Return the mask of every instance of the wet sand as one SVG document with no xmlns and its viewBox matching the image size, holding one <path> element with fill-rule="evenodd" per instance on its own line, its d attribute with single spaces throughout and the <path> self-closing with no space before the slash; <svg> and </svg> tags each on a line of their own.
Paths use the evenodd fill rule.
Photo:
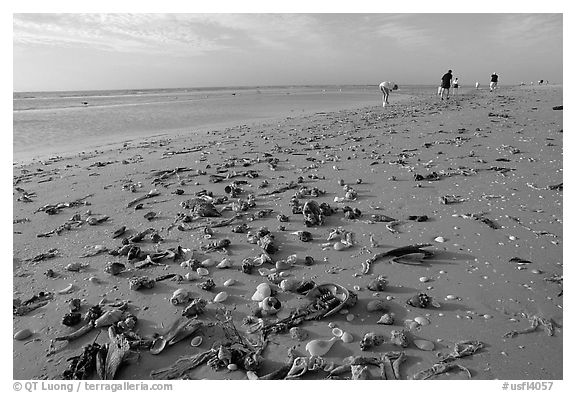
<svg viewBox="0 0 576 393">
<path fill-rule="evenodd" d="M 271 335 L 258 376 L 276 369 L 285 361 L 287 348 L 294 345 L 299 356 L 305 356 L 307 340 L 331 337 L 330 321 L 355 338 L 352 343 L 337 342 L 324 358 L 339 365 L 350 355 L 377 356 L 392 350 L 402 350 L 408 355 L 400 370 L 402 379 L 409 379 L 438 361 L 438 353 L 448 354 L 457 340 L 479 340 L 485 347 L 457 362 L 471 371 L 472 379 L 562 379 L 563 333 L 562 286 L 553 280 L 563 275 L 562 190 L 563 112 L 551 108 L 562 104 L 562 86 L 506 87 L 497 92 L 473 91 L 445 102 L 423 94 L 391 105 L 384 110 L 378 106 L 298 117 L 204 132 L 194 137 L 168 137 L 126 142 L 123 147 L 14 166 L 13 217 L 13 244 L 14 298 L 25 300 L 42 291 L 56 292 L 52 301 L 26 315 L 14 317 L 13 332 L 28 328 L 35 334 L 13 344 L 13 378 L 18 379 L 60 379 L 69 359 L 95 340 L 96 330 L 48 355 L 51 339 L 76 330 L 60 323 L 71 298 L 83 299 L 82 312 L 101 301 L 129 300 L 129 311 L 138 317 L 136 332 L 149 338 L 182 314 L 183 306 L 173 306 L 169 300 L 175 289 L 184 288 L 209 301 L 223 289 L 231 296 L 219 305 L 210 303 L 202 320 L 213 322 L 219 307 L 230 309 L 236 326 L 242 331 L 242 320 L 258 307 L 251 297 L 258 284 L 269 281 L 255 270 L 249 276 L 239 269 L 244 258 L 261 255 L 260 246 L 248 243 L 246 234 L 231 232 L 232 227 L 245 222 L 253 231 L 266 226 L 273 234 L 280 251 L 270 255 L 275 262 L 296 253 L 298 260 L 286 273 L 297 279 L 340 284 L 359 295 L 357 304 L 349 309 L 350 322 L 343 313 L 301 325 L 310 338 L 299 343 L 287 334 Z M 197 260 L 230 258 L 234 265 L 228 269 L 208 268 L 216 286 L 210 293 L 197 287 L 199 281 L 161 281 L 152 289 L 134 291 L 129 289 L 128 278 L 143 275 L 155 277 L 171 273 L 184 275 L 192 270 L 172 261 L 114 276 L 103 271 L 107 262 L 127 262 L 125 257 L 103 253 L 87 258 L 77 258 L 99 245 L 116 250 L 123 238 L 153 227 L 163 239 L 159 244 L 147 239 L 138 245 L 145 251 L 178 247 L 193 250 Z M 226 195 L 224 188 L 236 179 L 244 181 L 239 199 L 254 193 L 256 206 L 249 209 L 233 224 L 213 229 L 213 238 L 205 239 L 203 229 L 167 231 L 179 213 L 190 213 L 179 205 L 204 189 L 217 197 Z M 207 350 L 222 337 L 219 329 L 203 329 L 203 345 L 193 349 L 188 338 L 154 357 L 143 349 L 137 362 L 127 363 L 117 373 L 117 379 L 150 379 L 150 371 L 172 365 L 178 358 Z M 293 215 L 289 203 L 296 189 L 261 197 L 302 177 L 300 185 L 326 192 L 318 197 L 304 197 L 339 209 L 320 226 L 306 227 L 302 215 Z M 368 274 L 362 274 L 362 262 L 379 252 L 417 243 L 429 243 L 434 256 L 418 265 L 395 263 L 388 257 L 374 263 Z M 377 332 L 389 337 L 391 330 L 406 329 L 410 338 L 433 341 L 434 351 L 422 351 L 413 344 L 403 349 L 388 343 L 361 352 L 359 344 L 365 333 Z M 191 379 L 246 379 L 245 371 L 215 371 L 204 365 L 188 373 Z M 338 251 L 324 246 L 331 230 L 339 227 L 354 234 L 354 246 Z M 85 222 L 88 210 L 94 218 L 111 217 L 98 225 L 85 224 L 48 236 L 36 237 L 62 226 L 77 212 Z M 385 299 L 396 322 L 391 326 L 376 324 L 383 312 L 366 312 L 369 300 Z M 532 315 L 555 322 L 553 337 L 541 326 L 533 332 L 506 339 L 505 333 L 529 328 Z M 281 318 L 305 301 L 303 296 L 278 290 Z M 413 308 L 405 300 L 423 291 L 438 301 L 440 308 Z M 38 210 L 46 205 L 77 200 L 89 195 L 84 204 L 61 208 L 53 215 Z M 201 246 L 224 239 L 232 241 L 226 253 L 201 251 Z M 127 208 L 128 202 L 157 188 L 161 195 L 143 200 L 143 209 Z M 367 284 L 379 275 L 385 276 L 389 286 L 383 292 L 368 291 Z M 259 177 L 238 176 L 217 183 L 209 182 L 210 175 L 240 174 L 255 170 Z M 333 198 L 345 196 L 340 180 L 357 192 L 357 200 L 338 203 Z M 158 172 L 177 168 L 190 168 L 153 184 Z M 57 257 L 36 262 L 27 259 L 56 247 Z M 400 223 L 390 229 L 371 215 L 389 215 Z M 424 315 L 431 324 L 406 328 L 406 321 Z M 345 219 L 342 207 L 358 208 L 362 214 L 358 219 Z M 464 372 L 453 372 L 433 377 L 437 379 L 467 379 Z M 65 265 L 78 262 L 90 265 L 78 272 L 66 271 Z M 313 241 L 300 242 L 294 231 L 310 231 Z M 112 239 L 113 230 L 126 225 L 126 235 Z M 324 379 L 326 372 L 308 373 L 304 379 Z M 107 343 L 107 332 L 103 328 L 95 342 Z M 69 295 L 56 293 L 70 284 L 75 287 Z M 265 218 L 254 217 L 262 209 L 273 209 Z M 305 255 L 315 258 L 312 266 L 303 265 Z M 410 215 L 430 218 L 423 222 L 408 220 Z M 431 180 L 415 180 L 416 175 L 426 176 L 437 173 Z M 158 213 L 150 222 L 142 216 L 150 212 Z M 509 261 L 514 257 L 529 261 L 527 265 Z M 230 277 L 237 281 L 232 287 L 222 285 Z M 226 209 L 221 218 L 232 218 L 235 213 Z M 202 218 L 187 225 L 198 226 L 209 219 Z M 278 222 L 279 213 L 289 217 L 289 222 Z M 57 276 L 49 279 L 44 273 L 51 268 Z M 22 202 L 23 189 L 31 202 Z M 269 187 L 258 188 L 265 179 Z"/>
</svg>

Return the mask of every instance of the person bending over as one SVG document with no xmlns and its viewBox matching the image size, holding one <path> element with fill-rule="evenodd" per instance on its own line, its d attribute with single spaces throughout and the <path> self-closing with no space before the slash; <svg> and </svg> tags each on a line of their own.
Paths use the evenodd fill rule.
<svg viewBox="0 0 576 393">
<path fill-rule="evenodd" d="M 383 95 L 383 107 L 385 107 L 388 102 L 390 91 L 398 89 L 398 85 L 394 82 L 386 81 L 381 83 L 380 83 L 379 87 Z"/>
<path fill-rule="evenodd" d="M 449 99 L 449 92 L 451 84 L 452 78 L 452 70 L 448 70 L 448 72 L 442 76 L 441 81 L 441 87 L 442 87 L 440 96 L 443 101 L 444 98 L 444 93 L 446 93 L 446 98 Z"/>
</svg>

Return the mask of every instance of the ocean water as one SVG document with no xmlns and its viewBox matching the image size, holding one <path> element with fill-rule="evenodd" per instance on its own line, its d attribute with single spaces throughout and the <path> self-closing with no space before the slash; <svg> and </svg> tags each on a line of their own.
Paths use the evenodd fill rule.
<svg viewBox="0 0 576 393">
<path fill-rule="evenodd" d="M 192 89 L 173 89 L 14 93 L 13 98 L 13 158 L 15 162 L 27 161 L 33 158 L 45 158 L 53 155 L 79 152 L 148 136 L 193 133 L 203 129 L 218 129 L 237 124 L 247 124 L 279 118 L 292 117 L 314 113 L 369 106 L 381 106 L 381 95 L 377 86 L 315 86 L 311 87 L 259 87 Z M 413 87 L 392 94 L 391 101 L 400 100 L 417 91 L 422 91 L 422 87 Z"/>
</svg>

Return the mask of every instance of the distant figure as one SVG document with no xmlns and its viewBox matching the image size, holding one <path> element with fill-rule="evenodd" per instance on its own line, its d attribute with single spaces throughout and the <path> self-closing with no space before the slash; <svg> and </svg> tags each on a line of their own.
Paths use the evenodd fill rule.
<svg viewBox="0 0 576 393">
<path fill-rule="evenodd" d="M 396 83 L 388 81 L 387 81 L 380 83 L 379 88 L 383 95 L 383 107 L 385 107 L 388 102 L 390 91 L 398 89 L 398 85 Z"/>
<path fill-rule="evenodd" d="M 480 83 L 478 82 L 475 83 L 475 88 L 478 89 L 479 89 Z"/>
<path fill-rule="evenodd" d="M 458 78 L 455 78 L 452 85 L 453 89 L 453 93 L 455 97 L 456 96 L 458 91 L 459 85 Z"/>
<path fill-rule="evenodd" d="M 444 97 L 444 93 L 446 93 L 446 96 L 448 100 L 449 98 L 449 90 L 451 85 L 452 77 L 452 70 L 448 70 L 448 72 L 442 76 L 441 81 L 441 91 L 440 96 L 443 101 Z"/>
<path fill-rule="evenodd" d="M 498 76 L 495 71 L 491 76 L 490 85 L 490 90 L 491 92 L 497 88 L 498 80 Z"/>
<path fill-rule="evenodd" d="M 541 85 L 544 83 L 544 80 L 539 80 L 538 84 Z"/>
</svg>

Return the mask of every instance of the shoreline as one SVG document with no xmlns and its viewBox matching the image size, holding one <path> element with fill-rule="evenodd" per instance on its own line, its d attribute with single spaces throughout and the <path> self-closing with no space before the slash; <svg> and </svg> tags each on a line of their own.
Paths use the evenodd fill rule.
<svg viewBox="0 0 576 393">
<path fill-rule="evenodd" d="M 485 90 L 442 102 L 436 98 L 390 96 L 392 105 L 383 110 L 379 105 L 276 119 L 209 130 L 205 135 L 171 135 L 152 141 L 135 140 L 126 146 L 13 165 L 13 218 L 21 221 L 13 224 L 14 298 L 26 299 L 42 291 L 54 292 L 54 300 L 27 315 L 14 317 L 13 332 L 27 328 L 34 333 L 29 341 L 13 341 L 14 379 L 58 379 L 73 356 L 95 339 L 94 331 L 46 356 L 51 338 L 74 331 L 60 323 L 71 298 L 84 299 L 82 311 L 106 298 L 104 305 L 127 299 L 129 311 L 138 317 L 136 332 L 147 337 L 164 330 L 184 309 L 169 303 L 173 292 L 181 287 L 210 302 L 201 321 L 213 323 L 221 306 L 230 310 L 236 327 L 259 306 L 250 299 L 258 283 L 270 282 L 256 271 L 246 274 L 239 269 L 243 260 L 261 254 L 259 245 L 248 243 L 246 234 L 232 232 L 230 226 L 215 227 L 211 239 L 200 230 L 167 230 L 179 214 L 188 212 L 180 204 L 202 192 L 224 197 L 226 185 L 241 179 L 239 199 L 254 193 L 256 206 L 240 213 L 238 224 L 245 223 L 254 231 L 266 226 L 274 235 L 280 250 L 270 255 L 275 263 L 297 254 L 297 262 L 285 271 L 292 279 L 339 284 L 358 294 L 358 303 L 343 314 L 301 324 L 309 338 L 298 342 L 285 333 L 272 336 L 259 375 L 279 368 L 286 359 L 286 349 L 295 345 L 299 356 L 306 356 L 306 342 L 331 337 L 330 321 L 353 336 L 352 343 L 337 342 L 324 359 L 340 365 L 346 356 L 380 356 L 387 351 L 404 351 L 408 359 L 401 366 L 401 379 L 409 379 L 438 360 L 436 353 L 449 353 L 457 340 L 480 340 L 485 348 L 461 361 L 475 379 L 562 379 L 563 321 L 562 286 L 545 279 L 563 275 L 562 113 L 550 108 L 562 104 L 562 88 L 541 89 L 538 96 L 527 86 L 503 89 L 492 95 Z M 202 280 L 157 282 L 156 288 L 138 291 L 129 289 L 129 277 L 191 273 L 191 269 L 172 261 L 112 276 L 103 270 L 108 262 L 128 263 L 125 258 L 102 253 L 78 260 L 97 246 L 116 249 L 122 238 L 112 238 L 112 231 L 126 225 L 127 237 L 152 226 L 163 239 L 159 243 L 148 239 L 139 244 L 144 251 L 177 247 L 190 249 L 198 260 L 230 258 L 231 269 L 207 268 L 217 287 L 209 292 L 197 287 Z M 121 379 L 149 379 L 151 371 L 172 365 L 178 358 L 207 350 L 223 336 L 218 329 L 202 329 L 203 345 L 194 349 L 187 339 L 154 357 L 143 349 L 138 365 L 125 364 L 116 375 Z M 300 185 L 323 191 L 318 197 L 303 196 L 300 201 L 315 200 L 339 209 L 319 226 L 305 227 L 302 214 L 291 214 L 290 203 L 295 190 L 261 195 L 300 179 Z M 433 258 L 414 266 L 381 259 L 363 275 L 361 263 L 377 253 L 416 243 L 430 243 Z M 411 342 L 406 349 L 387 343 L 362 352 L 358 344 L 367 332 L 379 332 L 389 337 L 392 330 L 405 330 Z M 543 329 L 506 339 L 504 333 L 529 327 L 529 315 L 536 315 L 559 324 L 551 337 Z M 215 371 L 204 365 L 190 372 L 190 379 L 247 379 L 245 371 Z M 53 235 L 37 237 L 67 223 L 73 214 L 109 219 L 97 225 L 80 225 Z M 336 251 L 327 235 L 338 226 L 353 234 L 354 246 Z M 281 318 L 303 302 L 303 297 L 277 288 Z M 377 298 L 383 301 L 396 322 L 391 326 L 376 324 L 383 312 L 368 312 L 365 306 Z M 411 296 L 424 292 L 440 302 L 440 308 L 414 308 L 405 303 Z M 59 208 L 56 215 L 37 210 L 46 205 L 78 200 L 88 195 L 87 204 Z M 156 188 L 161 195 L 145 200 L 142 211 L 127 207 L 130 201 Z M 201 247 L 225 239 L 232 241 L 227 253 L 205 252 Z M 369 283 L 382 274 L 389 284 L 381 293 L 367 289 Z M 345 196 L 340 179 L 358 195 L 342 204 L 333 200 Z M 54 247 L 59 250 L 56 257 L 40 261 L 27 260 Z M 361 210 L 361 217 L 347 220 L 342 211 L 344 204 Z M 499 225 L 497 230 L 470 215 L 481 213 Z M 434 351 L 419 350 L 412 340 L 433 342 Z M 375 214 L 393 217 L 397 223 L 394 227 L 374 219 Z M 440 374 L 436 379 L 468 379 L 465 373 Z M 79 261 L 89 265 L 77 272 L 66 270 L 65 266 Z M 177 168 L 189 169 L 158 181 L 158 175 Z M 310 231 L 312 242 L 299 241 L 296 231 Z M 230 295 L 222 304 L 211 302 L 220 290 Z M 514 257 L 531 261 L 527 266 L 509 262 Z M 439 177 L 415 181 L 416 175 L 427 176 L 435 172 Z M 109 340 L 103 329 L 96 341 L 102 344 Z M 234 217 L 235 212 L 223 209 L 221 219 Z M 314 257 L 314 265 L 304 265 L 304 256 Z M 410 324 L 419 316 L 430 324 Z M 430 219 L 420 222 L 408 218 L 425 215 Z M 17 187 L 31 195 L 26 203 Z M 57 293 L 71 283 L 72 293 Z M 217 175 L 229 178 L 220 182 L 209 181 Z M 149 221 L 142 216 L 150 211 L 157 215 Z M 231 277 L 237 283 L 229 287 L 222 284 Z M 323 375 L 310 373 L 307 379 L 323 379 Z M 57 274 L 51 279 L 44 274 L 49 268 Z M 289 218 L 285 223 L 277 220 L 281 213 Z M 245 176 L 255 170 L 257 178 Z M 265 179 L 269 187 L 259 188 Z"/>
</svg>

